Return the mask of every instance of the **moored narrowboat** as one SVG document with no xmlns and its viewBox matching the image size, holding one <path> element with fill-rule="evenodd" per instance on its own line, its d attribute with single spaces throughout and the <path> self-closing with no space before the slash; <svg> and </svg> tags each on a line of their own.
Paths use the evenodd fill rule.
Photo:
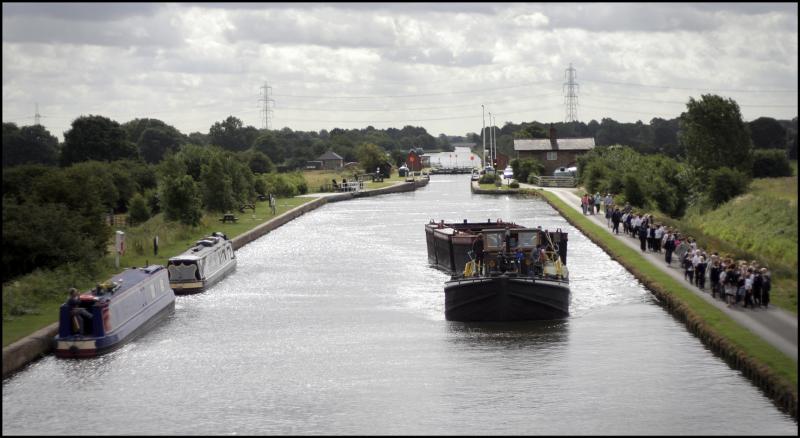
<svg viewBox="0 0 800 438">
<path fill-rule="evenodd" d="M 567 234 L 560 230 L 552 231 L 528 228 L 498 219 L 497 222 L 459 223 L 431 222 L 426 225 L 426 236 L 429 264 L 450 274 L 452 278 L 445 283 L 445 316 L 448 321 L 509 321 L 558 319 L 569 316 L 570 287 L 568 271 L 566 267 L 567 243 Z"/>
<path fill-rule="evenodd" d="M 226 235 L 220 232 L 216 232 L 198 241 L 195 245 L 183 253 L 168 260 L 168 269 L 170 284 L 176 295 L 187 294 L 202 292 L 210 287 L 235 269 L 237 262 L 234 249 L 231 242 Z"/>
<path fill-rule="evenodd" d="M 106 353 L 115 349 L 148 330 L 164 318 L 174 309 L 175 295 L 170 287 L 166 269 L 160 265 L 153 265 L 143 268 L 129 268 L 88 292 L 81 294 L 79 298 L 79 306 L 74 307 L 67 303 L 60 307 L 59 330 L 54 339 L 54 351 L 56 356 L 65 358 L 92 357 Z"/>
</svg>

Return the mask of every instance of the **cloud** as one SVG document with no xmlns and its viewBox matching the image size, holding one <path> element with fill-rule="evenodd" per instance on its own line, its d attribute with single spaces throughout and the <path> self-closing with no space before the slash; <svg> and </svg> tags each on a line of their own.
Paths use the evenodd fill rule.
<svg viewBox="0 0 800 438">
<path fill-rule="evenodd" d="M 156 11 L 163 8 L 163 4 L 153 3 L 71 3 L 2 3 L 3 17 L 16 17 L 21 16 L 44 17 L 68 21 L 114 21 L 132 17 L 147 17 L 155 15 Z"/>
<path fill-rule="evenodd" d="M 796 89 L 797 85 L 797 4 L 646 3 L 642 4 L 588 3 L 308 3 L 3 4 L 3 114 L 30 114 L 37 102 L 46 123 L 62 128 L 81 114 L 102 114 L 123 122 L 135 117 L 157 117 L 185 132 L 202 131 L 231 114 L 259 127 L 258 88 L 268 81 L 276 101 L 274 125 L 302 129 L 342 127 L 392 126 L 414 117 L 432 120 L 412 123 L 451 134 L 480 130 L 480 104 L 485 104 L 504 121 L 554 121 L 564 119 L 562 88 L 565 68 L 572 62 L 578 72 L 580 119 L 610 117 L 620 121 L 678 116 L 689 96 L 720 89 L 741 104 L 744 117 L 792 118 L 797 112 L 797 93 L 739 93 L 735 90 Z"/>
<path fill-rule="evenodd" d="M 322 8 L 315 14 L 309 14 L 305 11 L 290 9 L 285 9 L 232 14 L 231 19 L 232 28 L 225 32 L 225 38 L 232 43 L 243 41 L 253 41 L 265 44 L 313 44 L 334 47 L 388 47 L 394 43 L 394 28 L 390 20 L 377 16 L 354 16 L 349 12 L 328 8 Z"/>
<path fill-rule="evenodd" d="M 8 5 L 13 12 L 7 15 L 7 4 L 3 4 L 3 42 L 16 43 L 26 43 L 92 45 L 125 47 L 136 46 L 175 46 L 181 44 L 181 35 L 173 25 L 169 10 L 163 8 L 146 7 L 138 8 L 134 4 L 118 4 L 119 8 L 101 4 L 97 11 L 82 4 L 75 4 L 76 10 L 63 7 L 71 4 L 38 4 L 24 5 L 18 4 Z"/>
</svg>

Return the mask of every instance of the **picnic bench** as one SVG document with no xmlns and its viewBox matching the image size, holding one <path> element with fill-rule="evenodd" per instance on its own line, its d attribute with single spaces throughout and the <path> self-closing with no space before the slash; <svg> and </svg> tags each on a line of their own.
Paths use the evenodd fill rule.
<svg viewBox="0 0 800 438">
<path fill-rule="evenodd" d="M 245 209 L 251 209 L 254 214 L 255 210 L 255 204 L 242 204 L 239 206 L 239 210 L 241 213 L 245 213 Z"/>
<path fill-rule="evenodd" d="M 224 214 L 222 218 L 218 219 L 223 223 L 232 222 L 232 223 L 236 223 L 238 219 L 237 217 L 236 217 L 232 214 Z"/>
</svg>

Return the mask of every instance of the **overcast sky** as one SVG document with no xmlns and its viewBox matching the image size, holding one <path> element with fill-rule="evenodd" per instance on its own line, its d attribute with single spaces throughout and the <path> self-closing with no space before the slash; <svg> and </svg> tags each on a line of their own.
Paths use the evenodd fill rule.
<svg viewBox="0 0 800 438">
<path fill-rule="evenodd" d="M 99 114 L 121 123 L 137 118 L 158 118 L 186 133 L 207 132 L 212 124 L 232 115 L 257 128 L 265 127 L 261 87 L 270 85 L 271 128 L 301 130 L 344 128 L 423 126 L 432 134 L 462 135 L 482 129 L 481 103 L 496 116 L 496 122 L 565 121 L 564 73 L 571 62 L 578 78 L 578 120 L 585 122 L 609 117 L 621 122 L 650 121 L 653 117 L 672 118 L 679 116 L 690 96 L 712 93 L 735 99 L 747 122 L 763 115 L 786 120 L 798 116 L 798 7 L 796 3 L 508 3 L 198 3 L 158 4 L 138 3 L 3 3 L 3 122 L 32 125 L 37 102 L 42 124 L 60 138 L 79 115 Z"/>
</svg>

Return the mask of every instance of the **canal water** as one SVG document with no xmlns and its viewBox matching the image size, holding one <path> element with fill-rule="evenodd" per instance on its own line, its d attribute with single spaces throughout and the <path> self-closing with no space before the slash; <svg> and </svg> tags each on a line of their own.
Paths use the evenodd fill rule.
<svg viewBox="0 0 800 438">
<path fill-rule="evenodd" d="M 89 360 L 66 360 L 48 356 L 3 382 L 2 434 L 326 434 L 349 435 L 500 434 L 797 435 L 797 422 L 777 409 L 763 393 L 712 353 L 656 303 L 640 283 L 541 200 L 470 194 L 467 175 L 434 175 L 428 187 L 412 192 L 332 203 L 299 218 L 239 250 L 237 271 L 204 294 L 177 298 L 175 313 L 153 330 L 109 355 Z M 496 218 L 570 232 L 568 266 L 571 277 L 571 317 L 559 321 L 504 324 L 470 324 L 445 321 L 443 305 L 444 274 L 427 266 L 424 224 L 433 219 L 477 221 Z"/>
</svg>

